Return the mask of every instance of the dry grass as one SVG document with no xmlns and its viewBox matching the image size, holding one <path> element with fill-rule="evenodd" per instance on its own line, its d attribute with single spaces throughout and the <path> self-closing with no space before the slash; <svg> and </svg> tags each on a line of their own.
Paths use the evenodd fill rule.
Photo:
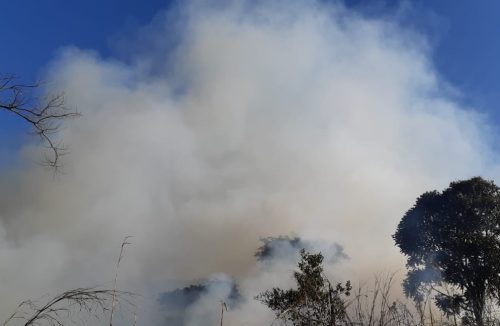
<svg viewBox="0 0 500 326">
<path fill-rule="evenodd" d="M 68 324 L 79 324 L 84 325 L 101 319 L 109 309 L 110 303 L 114 298 L 124 305 L 133 306 L 133 302 L 130 300 L 134 295 L 133 293 L 106 289 L 82 288 L 78 288 L 72 290 L 66 291 L 48 300 L 28 300 L 21 302 L 16 310 L 2 325 L 7 326 L 13 324 L 20 324 L 25 326 L 34 325 L 49 325 L 60 326 Z"/>
<path fill-rule="evenodd" d="M 381 326 L 409 326 L 422 325 L 422 318 L 414 309 L 410 309 L 408 303 L 392 297 L 392 288 L 394 284 L 394 274 L 382 277 L 376 275 L 372 286 L 368 288 L 362 285 L 358 286 L 353 298 L 347 302 L 347 318 L 346 325 Z"/>
<path fill-rule="evenodd" d="M 134 326 L 137 324 L 137 307 L 132 300 L 136 295 L 130 292 L 122 291 L 117 290 L 117 282 L 120 263 L 123 258 L 124 250 L 125 246 L 130 244 L 129 240 L 130 236 L 126 236 L 122 243 L 120 252 L 116 266 L 116 270 L 114 278 L 113 289 L 83 288 L 72 289 L 59 294 L 47 300 L 27 300 L 20 303 L 15 312 L 4 321 L 3 326 L 20 325 L 28 326 L 33 325 L 63 326 L 69 324 L 78 324 L 82 325 L 95 324 L 106 316 L 109 311 L 110 314 L 109 325 L 112 326 L 113 318 L 118 306 L 124 308 L 134 315 Z"/>
<path fill-rule="evenodd" d="M 346 303 L 347 307 L 347 317 L 344 323 L 347 326 L 472 326 L 475 324 L 462 320 L 461 316 L 445 316 L 434 306 L 430 292 L 424 301 L 418 304 L 407 299 L 403 299 L 399 298 L 394 295 L 394 286 L 400 286 L 394 283 L 394 279 L 395 273 L 383 276 L 376 276 L 371 286 L 367 286 L 359 285 L 351 300 Z M 486 326 L 500 326 L 500 312 L 497 305 L 491 302 L 486 306 L 484 320 Z"/>
</svg>

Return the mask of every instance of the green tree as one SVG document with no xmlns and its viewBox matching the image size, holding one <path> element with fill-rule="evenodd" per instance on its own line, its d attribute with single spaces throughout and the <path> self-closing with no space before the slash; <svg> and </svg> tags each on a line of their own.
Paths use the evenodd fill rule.
<svg viewBox="0 0 500 326">
<path fill-rule="evenodd" d="M 298 264 L 299 271 L 295 271 L 293 275 L 298 288 L 285 290 L 279 288 L 275 288 L 265 291 L 255 298 L 263 303 L 276 313 L 276 317 L 289 324 L 299 326 L 315 326 L 324 325 L 333 326 L 343 322 L 346 316 L 346 308 L 343 296 L 349 296 L 351 288 L 349 280 L 344 284 L 339 283 L 334 287 L 323 274 L 323 257 L 321 253 L 317 254 L 311 254 L 302 249 L 300 253 L 301 258 Z"/>
<path fill-rule="evenodd" d="M 464 320 L 473 320 L 477 326 L 485 325 L 483 315 L 486 302 L 490 300 L 497 305 L 500 297 L 500 189 L 491 181 L 486 181 L 478 176 L 468 180 L 452 182 L 448 188 L 441 192 L 433 191 L 425 193 L 418 198 L 415 205 L 403 216 L 393 237 L 396 244 L 407 257 L 407 276 L 403 284 L 406 295 L 420 302 L 427 293 L 432 293 L 439 308 L 448 315 L 461 315 Z"/>
</svg>

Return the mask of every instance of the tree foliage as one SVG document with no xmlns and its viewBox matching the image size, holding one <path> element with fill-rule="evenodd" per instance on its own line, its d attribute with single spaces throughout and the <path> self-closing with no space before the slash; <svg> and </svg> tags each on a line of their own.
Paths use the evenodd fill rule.
<svg viewBox="0 0 500 326">
<path fill-rule="evenodd" d="M 274 288 L 261 293 L 256 299 L 263 303 L 276 313 L 277 318 L 281 319 L 286 323 L 299 326 L 312 325 L 337 325 L 345 319 L 346 313 L 346 308 L 343 296 L 349 296 L 351 290 L 351 286 L 349 280 L 345 284 L 339 283 L 334 287 L 330 282 L 323 274 L 323 257 L 321 253 L 315 254 L 311 254 L 302 249 L 300 253 L 301 259 L 298 264 L 299 270 L 294 272 L 293 276 L 297 284 L 297 288 L 285 290 L 278 288 Z"/>
<path fill-rule="evenodd" d="M 478 176 L 468 180 L 452 182 L 448 188 L 441 192 L 433 191 L 425 193 L 418 198 L 415 205 L 403 216 L 393 237 L 401 252 L 407 256 L 407 276 L 403 284 L 406 295 L 418 301 L 422 301 L 426 293 L 434 293 L 437 306 L 448 315 L 461 315 L 466 319 L 473 319 L 477 325 L 483 325 L 483 313 L 487 300 L 492 300 L 497 303 L 500 297 L 500 189 L 491 181 L 486 181 Z"/>
</svg>

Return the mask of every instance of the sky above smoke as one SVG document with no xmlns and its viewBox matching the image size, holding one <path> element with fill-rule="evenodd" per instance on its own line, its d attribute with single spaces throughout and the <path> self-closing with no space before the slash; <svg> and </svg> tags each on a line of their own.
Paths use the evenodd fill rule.
<svg viewBox="0 0 500 326">
<path fill-rule="evenodd" d="M 5 169 L 0 174 L 0 313 L 5 317 L 20 300 L 79 286 L 110 285 L 123 235 L 134 235 L 120 268 L 119 287 L 143 294 L 142 325 L 155 325 L 162 318 L 156 301 L 158 294 L 190 281 L 204 279 L 222 273 L 238 282 L 248 301 L 226 315 L 228 323 L 258 325 L 273 319 L 270 313 L 251 297 L 272 286 L 292 284 L 284 275 L 292 269 L 280 263 L 270 266 L 257 262 L 254 254 L 262 237 L 296 234 L 316 243 L 340 244 L 349 258 L 328 266 L 329 274 L 336 279 L 364 280 L 375 272 L 403 270 L 404 260 L 390 239 L 399 220 L 423 191 L 444 188 L 450 181 L 478 175 L 496 179 L 498 162 L 486 117 L 459 103 L 460 92 L 440 77 L 430 60 L 432 50 L 424 37 L 393 22 L 364 17 L 335 4 L 307 1 L 231 1 L 208 4 L 190 0 L 155 18 L 153 22 L 119 41 L 121 59 L 103 59 L 89 49 L 65 48 L 49 66 L 47 76 L 52 91 L 64 90 L 67 105 L 80 111 L 83 116 L 67 124 L 58 136 L 70 150 L 64 158 L 64 174 L 55 177 L 34 163 L 42 148 L 28 143 L 21 152 L 22 167 Z M 215 320 L 219 311 L 218 291 L 198 305 L 206 310 L 213 303 Z M 194 316 L 191 325 L 200 325 Z"/>
</svg>

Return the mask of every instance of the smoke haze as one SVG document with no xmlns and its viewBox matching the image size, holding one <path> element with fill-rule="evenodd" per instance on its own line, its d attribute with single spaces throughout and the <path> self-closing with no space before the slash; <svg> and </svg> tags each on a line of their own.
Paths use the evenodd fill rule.
<svg viewBox="0 0 500 326">
<path fill-rule="evenodd" d="M 78 109 L 83 116 L 67 124 L 59 136 L 70 151 L 64 158 L 64 175 L 55 178 L 40 166 L 29 165 L 1 170 L 0 201 L 0 314 L 7 316 L 20 300 L 79 286 L 110 285 L 123 235 L 134 235 L 120 269 L 119 288 L 139 292 L 145 299 L 138 320 L 144 325 L 158 325 L 162 318 L 158 294 L 222 273 L 235 280 L 246 301 L 227 313 L 227 324 L 261 325 L 273 319 L 271 312 L 251 298 L 269 287 L 290 285 L 290 263 L 277 262 L 270 266 L 257 261 L 254 254 L 262 237 L 296 234 L 308 240 L 341 245 L 349 257 L 327 266 L 334 280 L 363 279 L 382 269 L 392 271 L 403 269 L 404 261 L 390 238 L 399 220 L 421 192 L 442 188 L 451 181 L 477 175 L 496 178 L 496 154 L 492 149 L 489 129 L 480 114 L 460 104 L 459 92 L 442 80 L 432 65 L 431 50 L 423 37 L 390 21 L 364 17 L 339 5 L 314 1 L 233 1 L 205 3 L 194 1 L 180 3 L 129 38 L 119 42 L 123 60 L 104 58 L 87 49 L 66 48 L 49 67 L 47 76 L 55 90 L 65 90 L 67 105 Z M 217 321 L 223 289 L 197 303 L 201 310 L 193 314 L 188 325 L 200 325 L 199 312 L 213 309 Z M 40 156 L 40 148 L 27 144 L 20 154 L 26 163 Z"/>
</svg>

